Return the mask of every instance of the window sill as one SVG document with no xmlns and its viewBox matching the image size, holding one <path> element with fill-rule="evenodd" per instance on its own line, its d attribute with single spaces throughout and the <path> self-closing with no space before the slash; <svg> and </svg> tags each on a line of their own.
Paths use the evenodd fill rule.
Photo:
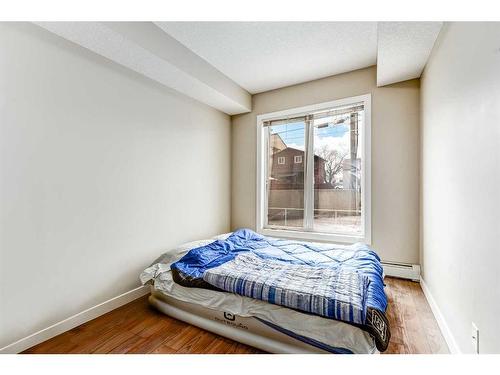
<svg viewBox="0 0 500 375">
<path fill-rule="evenodd" d="M 291 239 L 297 239 L 307 241 L 332 242 L 337 243 L 350 244 L 360 242 L 370 245 L 370 240 L 362 236 L 353 236 L 341 234 L 335 234 L 315 232 L 297 231 L 292 230 L 278 229 L 262 228 L 257 231 L 261 234 L 267 236 Z"/>
</svg>

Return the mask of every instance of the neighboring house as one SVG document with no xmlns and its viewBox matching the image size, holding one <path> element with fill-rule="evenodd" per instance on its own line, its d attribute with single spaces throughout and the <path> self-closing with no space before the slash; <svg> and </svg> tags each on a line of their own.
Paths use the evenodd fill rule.
<svg viewBox="0 0 500 375">
<path fill-rule="evenodd" d="M 303 189 L 304 181 L 304 164 L 305 162 L 304 151 L 286 146 L 285 148 L 276 152 L 271 156 L 272 162 L 270 163 L 271 167 L 271 184 L 270 188 L 274 190 L 299 189 Z M 333 188 L 330 185 L 325 183 L 325 160 L 317 155 L 314 155 L 314 178 L 315 188 Z"/>
</svg>

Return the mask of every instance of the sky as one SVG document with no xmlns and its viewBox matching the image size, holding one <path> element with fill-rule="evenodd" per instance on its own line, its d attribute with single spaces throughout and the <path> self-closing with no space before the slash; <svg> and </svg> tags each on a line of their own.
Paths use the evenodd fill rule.
<svg viewBox="0 0 500 375">
<path fill-rule="evenodd" d="M 348 154 L 350 143 L 349 125 L 339 124 L 339 125 L 322 128 L 315 128 L 314 137 L 314 146 L 315 150 L 321 149 L 325 145 L 332 149 L 340 149 Z M 304 122 L 299 122 L 283 125 L 271 126 L 272 135 L 278 133 L 288 147 L 304 150 L 305 135 L 304 132 Z M 320 120 L 322 124 L 326 120 Z"/>
</svg>

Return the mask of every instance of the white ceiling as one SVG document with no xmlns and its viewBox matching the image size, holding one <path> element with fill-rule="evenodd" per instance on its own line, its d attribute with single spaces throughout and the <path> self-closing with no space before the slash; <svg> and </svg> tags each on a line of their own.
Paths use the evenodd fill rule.
<svg viewBox="0 0 500 375">
<path fill-rule="evenodd" d="M 355 70 L 377 64 L 377 82 L 379 86 L 419 77 L 429 57 L 432 48 L 442 26 L 440 22 L 204 22 L 41 22 L 39 26 L 135 71 L 183 94 L 231 115 L 251 111 L 251 93 L 257 93 Z"/>
<path fill-rule="evenodd" d="M 377 22 L 156 22 L 158 26 L 252 94 L 295 84 L 375 65 L 377 56 Z"/>
<path fill-rule="evenodd" d="M 424 69 L 436 39 L 442 27 L 442 22 L 378 22 L 378 46 L 377 69 L 377 85 L 381 86 L 419 77 Z"/>
<path fill-rule="evenodd" d="M 204 60 L 175 39 L 167 34 L 151 22 L 37 22 L 39 26 L 57 35 L 77 44 L 179 92 L 185 95 L 231 115 L 251 111 L 251 98 L 250 94 Z"/>
</svg>

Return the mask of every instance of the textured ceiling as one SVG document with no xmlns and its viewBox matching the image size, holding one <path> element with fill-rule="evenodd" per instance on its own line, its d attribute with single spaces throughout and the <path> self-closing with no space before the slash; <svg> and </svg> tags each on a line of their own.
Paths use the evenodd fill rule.
<svg viewBox="0 0 500 375">
<path fill-rule="evenodd" d="M 378 46 L 377 69 L 377 84 L 381 86 L 406 80 L 420 77 L 431 52 L 436 39 L 442 27 L 442 22 L 378 22 Z"/>
<path fill-rule="evenodd" d="M 164 32 L 151 22 L 37 22 L 39 26 L 57 35 L 107 58 L 176 91 L 231 115 L 251 111 L 251 98 L 250 94 L 181 43 Z"/>
<path fill-rule="evenodd" d="M 428 59 L 435 41 L 442 27 L 442 22 L 194 22 L 41 22 L 40 26 L 56 34 L 135 71 L 183 94 L 231 115 L 251 111 L 251 93 L 257 93 L 347 72 L 377 64 L 377 84 L 381 86 L 419 77 Z"/>
<path fill-rule="evenodd" d="M 251 93 L 257 93 L 358 69 L 376 64 L 377 50 L 377 22 L 156 22 L 158 26 L 245 89 Z"/>
</svg>

